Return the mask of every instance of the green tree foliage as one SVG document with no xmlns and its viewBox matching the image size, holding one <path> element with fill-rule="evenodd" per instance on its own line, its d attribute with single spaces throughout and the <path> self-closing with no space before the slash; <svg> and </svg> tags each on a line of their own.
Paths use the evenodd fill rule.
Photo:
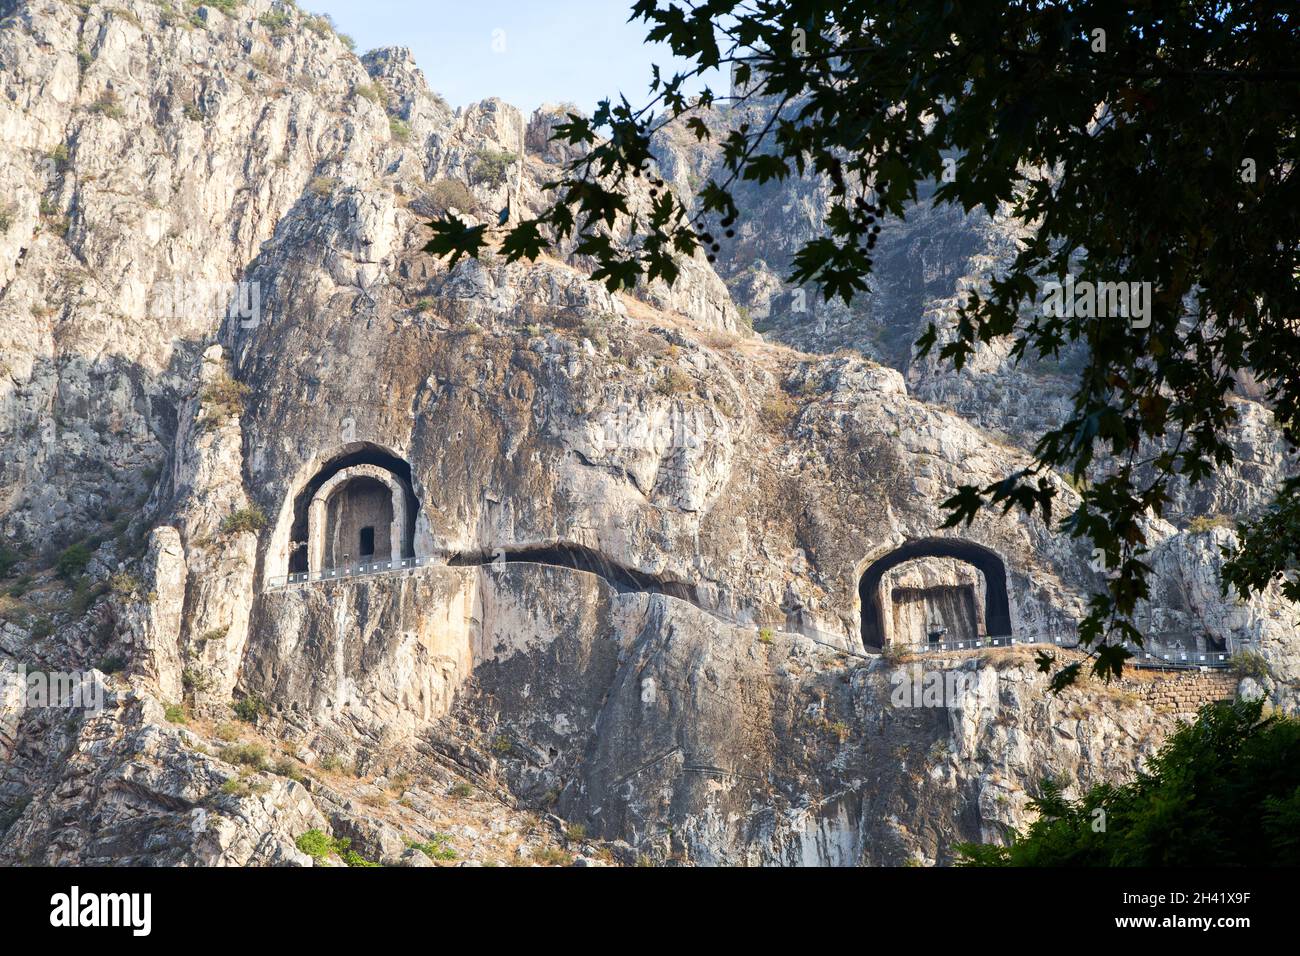
<svg viewBox="0 0 1300 956">
<path fill-rule="evenodd" d="M 76 543 L 61 551 L 55 562 L 55 568 L 57 575 L 66 581 L 71 581 L 80 576 L 86 569 L 92 556 L 91 549 L 82 543 Z"/>
<path fill-rule="evenodd" d="M 1206 705 L 1194 724 L 1181 726 L 1151 762 L 1148 771 L 1124 786 L 1096 785 L 1078 802 L 1063 798 L 1060 787 L 1048 781 L 1033 806 L 1041 815 L 1023 835 L 1015 835 L 1009 845 L 959 844 L 959 866 L 1151 866 L 1220 865 L 1225 866 L 1300 865 L 1300 722 L 1294 718 L 1262 717 L 1262 701 Z"/>
<path fill-rule="evenodd" d="M 23 558 L 22 553 L 16 549 L 4 544 L 0 544 L 0 579 L 6 578 L 10 576 L 16 566 L 20 563 Z"/>
<path fill-rule="evenodd" d="M 1148 592 L 1147 521 L 1164 510 L 1174 476 L 1196 483 L 1232 460 L 1233 394 L 1242 373 L 1257 381 L 1289 440 L 1300 425 L 1297 256 L 1300 222 L 1295 133 L 1300 93 L 1300 53 L 1293 7 L 1281 3 L 1119 4 L 1104 0 L 963 4 L 926 0 L 904 6 L 872 0 L 704 0 L 691 4 L 637 0 L 633 16 L 691 66 L 669 78 L 654 70 L 650 103 L 604 101 L 591 118 L 571 113 L 553 137 L 586 150 L 553 186 L 554 204 L 493 238 L 494 227 L 442 217 L 426 250 L 456 260 L 495 247 L 509 261 L 534 258 L 557 240 L 576 240 L 576 251 L 597 261 L 593 276 L 615 290 L 648 279 L 675 280 L 680 255 L 718 252 L 740 215 L 732 186 L 817 175 L 831 190 L 825 232 L 807 241 L 793 258 L 789 279 L 847 301 L 866 290 L 881 222 L 902 218 L 924 189 L 932 202 L 1013 217 L 1032 229 L 1010 267 L 964 298 L 952 330 L 928 329 L 917 344 L 961 367 L 979 344 L 1010 338 L 1016 360 L 1052 364 L 1075 342 L 1087 347 L 1069 416 L 1037 442 L 1033 463 L 987 486 L 963 486 L 946 503 L 950 526 L 970 522 L 983 508 L 1019 508 L 1050 522 L 1059 487 L 1050 472 L 1065 473 L 1082 489 L 1082 501 L 1060 520 L 1060 531 L 1102 550 L 1110 574 L 1081 627 L 1096 673 L 1109 677 L 1122 671 L 1125 639 L 1142 643 L 1131 613 Z M 1300 482 L 1288 481 L 1271 509 L 1247 525 L 1225 582 L 1244 596 L 1282 576 L 1300 557 Z M 716 139 L 723 171 L 684 203 L 654 176 L 650 137 L 667 123 L 683 124 L 701 140 Z M 1145 315 L 1099 317 L 1043 307 L 1045 286 L 1071 276 L 1080 283 L 1150 283 Z M 652 209 L 632 223 L 635 243 L 617 243 L 611 227 L 628 219 L 630 183 L 650 178 Z M 717 67 L 732 72 L 739 99 L 723 102 L 709 89 L 689 97 L 686 92 Z M 764 103 L 768 120 L 747 126 L 743 103 Z M 1074 681 L 1080 664 L 1058 670 L 1054 687 Z M 1286 579 L 1288 594 L 1300 600 L 1300 581 Z"/>
</svg>

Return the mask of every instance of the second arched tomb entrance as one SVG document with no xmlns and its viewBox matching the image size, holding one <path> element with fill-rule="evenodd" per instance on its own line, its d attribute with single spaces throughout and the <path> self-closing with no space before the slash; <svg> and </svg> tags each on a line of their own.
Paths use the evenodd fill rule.
<svg viewBox="0 0 1300 956">
<path fill-rule="evenodd" d="M 953 538 L 926 538 L 906 542 L 872 561 L 863 569 L 858 583 L 861 614 L 861 632 L 864 648 L 876 650 L 893 645 L 957 644 L 1011 634 L 1011 621 L 1005 564 L 994 551 L 970 541 Z"/>
</svg>

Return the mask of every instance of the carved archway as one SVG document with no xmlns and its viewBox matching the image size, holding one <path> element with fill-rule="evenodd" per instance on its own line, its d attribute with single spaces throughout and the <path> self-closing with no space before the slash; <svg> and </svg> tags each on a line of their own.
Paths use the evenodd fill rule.
<svg viewBox="0 0 1300 956">
<path fill-rule="evenodd" d="M 421 506 L 414 493 L 410 464 L 389 450 L 367 443 L 353 443 L 320 464 L 285 506 L 281 523 L 272 544 L 276 554 L 270 565 L 286 569 L 289 576 L 313 574 L 334 563 L 326 543 L 331 533 L 330 501 L 339 504 L 338 496 L 352 486 L 359 493 L 368 482 L 372 492 L 378 487 L 384 487 L 391 518 L 385 509 L 386 527 L 378 529 L 373 522 L 364 522 L 361 527 L 374 527 L 376 551 L 382 551 L 384 541 L 392 558 L 408 558 L 416 555 L 416 532 Z M 339 555 L 348 554 L 351 563 L 358 563 L 361 555 L 360 540 L 338 548 Z M 349 536 L 361 528 L 348 530 Z M 340 530 L 336 519 L 333 530 Z"/>
<path fill-rule="evenodd" d="M 314 573 L 370 559 L 411 557 L 411 542 L 407 534 L 407 489 L 394 473 L 376 465 L 358 464 L 340 470 L 320 486 L 310 502 L 308 513 L 308 570 Z M 379 540 L 379 549 L 363 556 L 360 545 L 367 530 L 371 541 Z M 382 491 L 378 496 L 372 493 L 372 487 Z"/>
<path fill-rule="evenodd" d="M 886 630 L 884 611 L 890 596 L 882 594 L 882 581 L 887 573 L 903 563 L 925 558 L 952 558 L 973 566 L 980 574 L 984 582 L 982 631 L 984 635 L 1001 636 L 1011 633 L 1011 621 L 1005 564 L 995 552 L 968 540 L 953 538 L 927 538 L 907 542 L 875 560 L 865 568 L 858 583 L 861 611 L 861 633 L 864 646 L 869 649 L 883 649 Z"/>
</svg>

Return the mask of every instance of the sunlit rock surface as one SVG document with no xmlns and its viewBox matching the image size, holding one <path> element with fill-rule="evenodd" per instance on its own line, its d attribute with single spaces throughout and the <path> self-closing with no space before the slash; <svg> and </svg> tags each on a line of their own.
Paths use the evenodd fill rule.
<svg viewBox="0 0 1300 956">
<path fill-rule="evenodd" d="M 810 183 L 762 200 L 718 271 L 698 257 L 675 287 L 612 295 L 567 248 L 534 264 L 437 262 L 422 254 L 426 219 L 453 195 L 463 216 L 529 215 L 570 152 L 545 140 L 556 111 L 526 117 L 495 99 L 452 112 L 401 49 L 355 57 L 331 31 L 293 11 L 280 30 L 263 0 L 187 18 L 141 0 L 113 4 L 0 3 L 0 196 L 6 197 L 0 244 L 0 533 L 21 558 L 0 622 L 0 862 L 311 865 L 297 838 L 316 828 L 347 839 L 367 859 L 394 865 L 464 863 L 947 864 L 955 840 L 996 839 L 1026 822 L 1032 789 L 1047 774 L 1094 782 L 1131 774 L 1197 702 L 1232 694 L 1232 682 L 1153 677 L 1050 696 L 1027 648 L 960 651 L 910 662 L 862 645 L 863 570 L 906 542 L 958 535 L 1000 556 L 1014 633 L 1068 639 L 1100 577 L 1081 546 L 1013 513 L 943 533 L 941 503 L 959 484 L 993 480 L 1024 460 L 1025 438 L 1065 407 L 1052 370 L 1011 371 L 995 352 L 961 375 L 911 362 L 908 343 L 965 281 L 1006 253 L 1015 238 L 998 224 L 919 213 L 884 244 L 880 291 L 861 308 L 795 320 L 779 260 L 819 225 L 824 196 Z M 1223 528 L 1189 528 L 1183 518 L 1256 505 L 1286 463 L 1261 407 L 1243 398 L 1242 466 L 1166 522 L 1153 522 L 1155 596 L 1143 619 L 1153 630 L 1259 652 L 1269 668 L 1249 688 L 1295 707 L 1294 610 L 1272 595 L 1238 606 L 1217 592 Z M 323 470 L 351 454 L 402 461 L 417 503 L 410 568 L 352 579 L 290 583 L 298 502 Z M 901 630 L 934 612 L 967 622 L 986 614 L 980 575 L 954 565 L 900 572 L 887 588 L 960 590 L 889 618 Z M 105 688 L 97 711 L 26 707 L 24 673 L 87 672 Z M 663 173 L 683 189 L 709 167 L 707 154 L 668 142 Z M 90 555 L 79 590 L 50 569 L 61 549 L 87 538 Z"/>
</svg>

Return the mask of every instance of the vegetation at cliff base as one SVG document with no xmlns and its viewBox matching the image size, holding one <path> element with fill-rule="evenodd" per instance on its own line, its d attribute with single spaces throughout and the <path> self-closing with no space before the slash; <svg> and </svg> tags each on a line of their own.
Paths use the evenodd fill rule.
<svg viewBox="0 0 1300 956">
<path fill-rule="evenodd" d="M 1008 845 L 958 844 L 958 866 L 1300 866 L 1300 719 L 1263 715 L 1263 701 L 1207 704 L 1194 724 L 1182 726 L 1134 780 L 1121 786 L 1096 785 L 1077 801 L 1066 799 L 1059 784 L 1047 780 L 1032 806 L 1041 816 L 1022 834 L 1015 834 Z"/>
</svg>

